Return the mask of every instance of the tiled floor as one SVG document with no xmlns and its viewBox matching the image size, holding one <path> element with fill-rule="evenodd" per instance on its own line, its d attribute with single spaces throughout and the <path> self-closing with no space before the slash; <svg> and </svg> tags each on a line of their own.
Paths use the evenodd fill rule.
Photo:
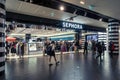
<svg viewBox="0 0 120 80">
<path fill-rule="evenodd" d="M 16 59 L 8 60 L 6 63 L 6 74 L 5 78 L 2 78 L 1 76 L 0 80 L 120 80 L 120 61 L 119 56 L 114 56 L 114 58 L 113 59 L 109 58 L 109 55 L 105 54 L 104 59 L 102 56 L 102 61 L 98 60 L 100 59 L 95 59 L 95 58 L 90 52 L 88 55 L 84 55 L 81 53 L 77 54 L 78 53 L 74 54 L 65 54 L 61 56 L 62 55 L 57 55 L 58 61 L 59 59 L 60 63 L 59 65 L 55 65 L 55 64 L 50 67 L 49 68 L 48 62 L 48 58 L 47 56 L 43 57 L 26 58 L 17 60 Z M 53 62 L 54 64 L 54 61 Z"/>
</svg>

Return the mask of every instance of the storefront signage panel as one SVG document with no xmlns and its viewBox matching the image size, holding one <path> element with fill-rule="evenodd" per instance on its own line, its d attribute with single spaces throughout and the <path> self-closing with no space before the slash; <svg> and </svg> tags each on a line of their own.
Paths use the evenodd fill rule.
<svg viewBox="0 0 120 80">
<path fill-rule="evenodd" d="M 76 29 L 83 29 L 83 26 L 80 24 L 72 23 L 66 22 L 62 22 L 62 26 L 63 28 Z"/>
<path fill-rule="evenodd" d="M 37 17 L 33 16 L 20 14 L 11 12 L 7 12 L 7 14 L 10 16 L 7 16 L 7 20 L 8 19 L 12 20 L 14 18 L 11 16 L 15 16 L 14 19 L 19 21 L 23 23 L 27 23 L 25 22 L 30 23 L 41 25 L 45 25 L 59 28 L 73 29 L 80 30 L 80 29 L 88 31 L 93 31 L 102 32 L 106 32 L 106 28 L 101 27 L 97 26 L 94 26 L 82 24 L 71 22 L 64 21 L 51 19 L 41 17 Z M 69 26 L 65 26 L 63 25 L 67 25 L 70 24 L 68 25 L 73 24 L 77 24 L 82 26 L 83 27 L 79 27 L 77 28 L 78 27 Z M 24 22 L 23 20 L 24 18 Z"/>
</svg>

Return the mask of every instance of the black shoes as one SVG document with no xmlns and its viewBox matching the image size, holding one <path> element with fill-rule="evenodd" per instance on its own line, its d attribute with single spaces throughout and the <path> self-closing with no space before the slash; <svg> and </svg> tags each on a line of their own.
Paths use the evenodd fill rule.
<svg viewBox="0 0 120 80">
<path fill-rule="evenodd" d="M 57 65 L 61 62 L 57 61 L 56 64 Z"/>
<path fill-rule="evenodd" d="M 54 65 L 50 63 L 49 66 L 50 66 Z"/>
<path fill-rule="evenodd" d="M 56 64 L 57 65 L 61 62 L 57 61 Z M 54 64 L 50 63 L 49 66 L 52 66 Z"/>
</svg>

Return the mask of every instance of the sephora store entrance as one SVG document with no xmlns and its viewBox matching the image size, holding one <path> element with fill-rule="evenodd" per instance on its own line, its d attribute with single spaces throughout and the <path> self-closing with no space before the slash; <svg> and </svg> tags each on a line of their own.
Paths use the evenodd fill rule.
<svg viewBox="0 0 120 80">
<path fill-rule="evenodd" d="M 65 52 L 68 53 L 71 51 L 73 51 L 73 52 L 78 49 L 78 50 L 82 50 L 83 49 L 85 40 L 94 40 L 95 38 L 95 41 L 106 41 L 106 29 L 104 28 L 102 28 L 91 26 L 75 23 L 63 21 L 57 21 L 53 23 L 51 21 L 51 24 L 44 23 L 38 24 L 27 23 L 19 22 L 11 21 L 13 22 L 8 22 L 6 23 L 7 27 L 6 32 L 7 32 L 7 36 L 11 38 L 16 38 L 13 41 L 9 39 L 8 40 L 8 45 L 10 45 L 9 49 L 9 53 L 7 53 L 13 55 L 18 55 L 17 53 L 17 43 L 20 42 L 24 43 L 24 55 L 29 55 L 40 54 L 44 54 L 45 44 L 47 40 L 54 41 L 55 41 L 56 45 L 56 52 L 58 53 L 62 52 L 60 50 L 62 44 L 65 44 L 67 46 Z M 14 49 L 15 50 L 16 50 L 14 53 L 12 52 L 11 51 L 12 46 L 11 45 L 15 46 Z M 103 33 L 100 33 L 101 32 Z M 101 36 L 102 35 L 104 36 Z"/>
</svg>

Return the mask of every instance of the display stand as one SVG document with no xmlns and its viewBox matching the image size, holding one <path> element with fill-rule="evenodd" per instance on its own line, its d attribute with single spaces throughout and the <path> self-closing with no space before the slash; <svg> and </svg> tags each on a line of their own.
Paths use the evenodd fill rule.
<svg viewBox="0 0 120 80">
<path fill-rule="evenodd" d="M 43 52 L 44 45 L 43 42 L 31 42 L 27 44 L 28 50 L 28 55 L 30 55 L 33 54 L 31 55 L 36 54 L 42 54 Z"/>
</svg>

